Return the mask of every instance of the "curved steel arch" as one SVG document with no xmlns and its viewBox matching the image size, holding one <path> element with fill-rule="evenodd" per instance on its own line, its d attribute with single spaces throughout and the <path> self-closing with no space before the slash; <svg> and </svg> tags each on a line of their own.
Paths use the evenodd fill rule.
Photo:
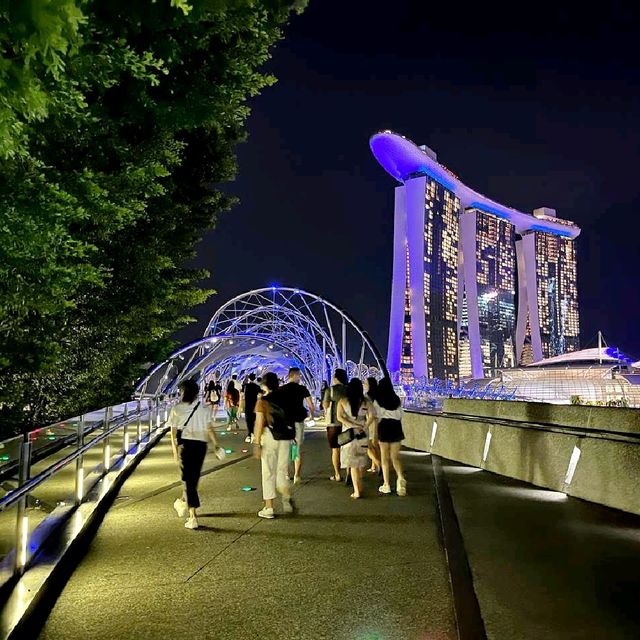
<svg viewBox="0 0 640 640">
<path fill-rule="evenodd" d="M 155 367 L 135 386 L 138 394 L 154 395 L 173 392 L 182 379 L 192 376 L 202 382 L 215 371 L 219 379 L 235 373 L 243 375 L 253 368 L 273 369 L 282 374 L 291 366 L 300 367 L 305 384 L 317 396 L 323 381 L 329 381 L 331 373 L 337 367 L 348 369 L 351 376 L 365 377 L 371 375 L 378 377 L 387 373 L 386 365 L 373 341 L 351 316 L 326 299 L 304 290 L 285 287 L 270 287 L 250 291 L 233 298 L 219 308 L 209 321 L 204 337 L 180 348 L 166 360 Z"/>
</svg>

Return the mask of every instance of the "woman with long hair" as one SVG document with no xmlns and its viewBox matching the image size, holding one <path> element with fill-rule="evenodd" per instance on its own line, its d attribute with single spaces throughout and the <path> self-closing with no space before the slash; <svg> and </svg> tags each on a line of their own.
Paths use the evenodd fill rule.
<svg viewBox="0 0 640 640">
<path fill-rule="evenodd" d="M 350 442 L 342 446 L 340 452 L 341 466 L 350 472 L 354 491 L 350 497 L 354 499 L 361 498 L 363 489 L 362 480 L 362 474 L 368 464 L 368 437 L 370 429 L 375 420 L 372 404 L 364 395 L 362 382 L 354 377 L 347 385 L 345 396 L 337 402 L 337 419 L 342 425 L 344 429 L 353 429 L 355 438 Z"/>
<path fill-rule="evenodd" d="M 282 405 L 277 392 L 279 385 L 278 377 L 274 372 L 267 372 L 262 379 L 263 396 L 258 400 L 255 408 L 256 420 L 254 431 L 254 457 L 261 460 L 262 486 L 264 506 L 258 513 L 259 517 L 270 519 L 275 518 L 273 502 L 279 492 L 282 497 L 282 508 L 284 513 L 293 513 L 293 507 L 290 494 L 288 471 L 291 441 L 295 436 L 295 428 L 292 436 L 289 440 L 280 430 L 277 417 L 285 418 Z"/>
<path fill-rule="evenodd" d="M 234 380 L 230 380 L 227 385 L 225 396 L 225 407 L 227 414 L 227 431 L 231 431 L 234 426 L 236 430 L 238 430 L 238 415 L 240 399 L 240 393 L 236 385 Z"/>
<path fill-rule="evenodd" d="M 368 456 L 371 461 L 371 466 L 367 471 L 371 473 L 377 473 L 381 470 L 380 453 L 380 449 L 377 434 L 377 420 L 373 422 L 371 432 L 369 436 Z M 364 387 L 365 395 L 372 405 L 376 398 L 378 387 L 378 380 L 374 377 L 370 376 L 365 380 Z"/>
<path fill-rule="evenodd" d="M 207 449 L 207 444 L 210 440 L 217 448 L 217 441 L 214 430 L 214 422 L 211 409 L 199 401 L 199 384 L 191 379 L 180 382 L 181 400 L 171 410 L 167 421 L 171 429 L 171 442 L 175 461 L 179 465 L 184 486 L 183 495 L 174 502 L 174 508 L 180 517 L 190 514 L 184 526 L 189 529 L 198 529 L 196 510 L 201 506 L 197 489 L 200 476 Z"/>
<path fill-rule="evenodd" d="M 400 397 L 396 394 L 389 376 L 385 376 L 379 383 L 374 406 L 377 418 L 378 436 L 381 454 L 381 461 L 383 476 L 383 484 L 378 488 L 381 494 L 391 494 L 390 475 L 390 463 L 392 464 L 397 476 L 396 491 L 398 496 L 406 496 L 406 482 L 399 454 L 401 446 L 401 442 L 404 438 L 401 421 L 403 413 Z"/>
</svg>

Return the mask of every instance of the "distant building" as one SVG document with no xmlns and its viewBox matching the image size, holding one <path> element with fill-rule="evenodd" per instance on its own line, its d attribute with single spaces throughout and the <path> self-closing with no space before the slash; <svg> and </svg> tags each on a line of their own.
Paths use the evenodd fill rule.
<svg viewBox="0 0 640 640">
<path fill-rule="evenodd" d="M 383 132 L 372 136 L 370 143 L 373 154 L 387 172 L 400 182 L 395 195 L 394 255 L 389 343 L 387 364 L 390 371 L 399 372 L 404 382 L 422 378 L 457 381 L 461 378 L 494 377 L 497 370 L 579 349 L 579 321 L 576 279 L 576 257 L 574 240 L 581 231 L 574 223 L 556 218 L 554 209 L 538 208 L 530 215 L 497 203 L 467 187 L 450 170 L 438 163 L 436 153 L 427 147 L 419 147 L 398 134 Z"/>
</svg>

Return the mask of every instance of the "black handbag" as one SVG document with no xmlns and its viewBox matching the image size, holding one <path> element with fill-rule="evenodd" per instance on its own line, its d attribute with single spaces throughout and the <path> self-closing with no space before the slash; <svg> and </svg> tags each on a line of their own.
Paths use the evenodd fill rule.
<svg viewBox="0 0 640 640">
<path fill-rule="evenodd" d="M 341 447 L 355 440 L 359 439 L 366 438 L 366 433 L 360 431 L 356 432 L 354 428 L 350 428 L 342 431 L 337 437 L 337 442 Z"/>
</svg>

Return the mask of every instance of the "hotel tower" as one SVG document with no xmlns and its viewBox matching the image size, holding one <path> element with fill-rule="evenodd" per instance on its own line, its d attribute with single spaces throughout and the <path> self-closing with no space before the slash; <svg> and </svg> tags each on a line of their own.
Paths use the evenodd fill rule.
<svg viewBox="0 0 640 640">
<path fill-rule="evenodd" d="M 392 294 L 387 365 L 390 372 L 399 372 L 404 381 L 420 378 L 452 380 L 493 376 L 497 369 L 512 367 L 579 349 L 579 320 L 576 281 L 576 253 L 574 241 L 581 231 L 574 223 L 557 218 L 553 209 L 541 208 L 527 214 L 492 201 L 463 184 L 456 175 L 439 163 L 434 152 L 386 130 L 371 137 L 370 144 L 373 154 L 386 171 L 400 183 L 395 190 L 395 207 Z"/>
</svg>

